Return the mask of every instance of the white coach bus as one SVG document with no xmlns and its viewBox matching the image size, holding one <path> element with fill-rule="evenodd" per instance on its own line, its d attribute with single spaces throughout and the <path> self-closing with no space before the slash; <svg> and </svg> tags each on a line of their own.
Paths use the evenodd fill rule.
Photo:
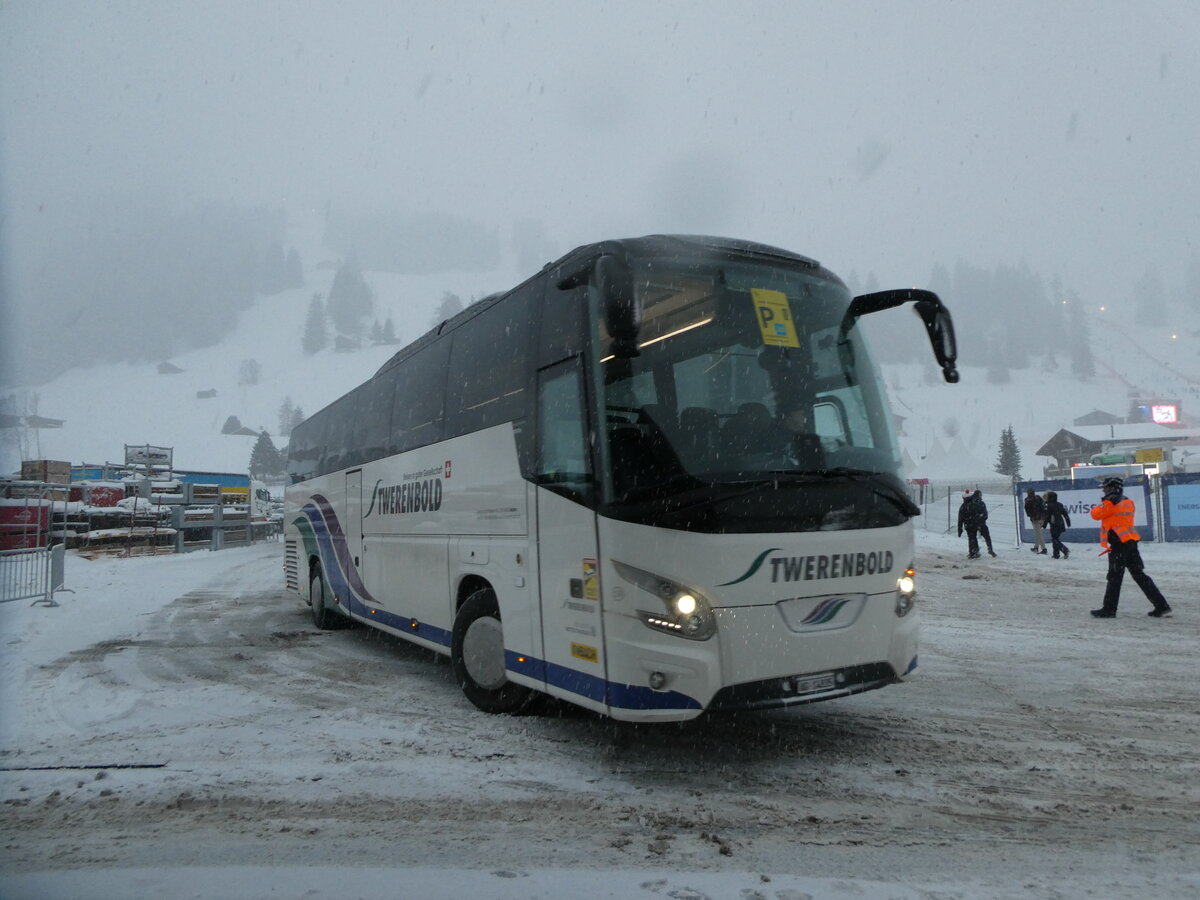
<svg viewBox="0 0 1200 900">
<path fill-rule="evenodd" d="M 918 626 L 911 518 L 918 514 L 900 479 L 900 457 L 882 384 L 855 322 L 863 315 L 914 301 L 947 382 L 958 381 L 951 317 L 935 294 L 918 290 L 887 291 L 851 298 L 840 279 L 811 259 L 761 244 L 705 237 L 653 236 L 581 246 L 507 293 L 486 297 L 397 353 L 369 380 L 305 421 L 291 435 L 285 526 L 286 585 L 309 602 L 317 628 L 359 621 L 447 655 L 468 699 L 486 712 L 512 712 L 541 692 L 621 720 L 673 721 L 715 710 L 780 706 L 845 696 L 901 681 L 917 667 Z"/>
</svg>

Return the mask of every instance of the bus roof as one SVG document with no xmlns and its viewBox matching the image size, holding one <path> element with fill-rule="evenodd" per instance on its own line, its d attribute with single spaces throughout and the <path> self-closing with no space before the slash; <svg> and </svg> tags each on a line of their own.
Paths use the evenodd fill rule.
<svg viewBox="0 0 1200 900">
<path fill-rule="evenodd" d="M 825 277 L 840 283 L 840 279 L 812 258 L 776 247 L 752 241 L 704 235 L 670 235 L 660 234 L 633 238 L 613 239 L 580 246 L 544 266 L 542 270 L 507 290 L 491 294 L 472 304 L 399 350 L 376 371 L 376 377 L 438 338 L 443 333 L 474 317 L 543 272 L 556 269 L 561 273 L 571 273 L 585 266 L 587 262 L 607 253 L 630 254 L 637 256 L 666 256 L 677 255 L 683 257 L 708 256 L 729 260 L 745 259 L 780 260 L 817 270 Z"/>
</svg>

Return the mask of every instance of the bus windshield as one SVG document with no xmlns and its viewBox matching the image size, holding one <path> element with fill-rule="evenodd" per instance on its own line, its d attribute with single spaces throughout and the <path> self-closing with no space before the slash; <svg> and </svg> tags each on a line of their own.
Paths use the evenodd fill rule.
<svg viewBox="0 0 1200 900">
<path fill-rule="evenodd" d="M 841 324 L 851 298 L 845 286 L 822 269 L 795 264 L 761 261 L 691 261 L 675 259 L 634 259 L 632 269 L 640 319 L 637 357 L 616 357 L 604 326 L 603 298 L 593 296 L 595 397 L 605 447 L 603 490 L 610 515 L 658 525 L 708 531 L 777 531 L 885 527 L 901 523 L 915 512 L 899 480 L 900 462 L 890 416 L 875 368 L 857 329 L 851 329 L 842 347 Z"/>
</svg>

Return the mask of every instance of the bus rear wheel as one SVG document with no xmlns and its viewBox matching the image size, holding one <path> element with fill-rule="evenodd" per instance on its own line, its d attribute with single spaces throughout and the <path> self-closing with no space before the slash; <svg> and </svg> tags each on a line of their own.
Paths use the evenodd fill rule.
<svg viewBox="0 0 1200 900">
<path fill-rule="evenodd" d="M 497 600 L 489 589 L 480 589 L 468 596 L 457 613 L 452 633 L 451 660 L 456 679 L 468 700 L 482 711 L 493 713 L 514 713 L 526 708 L 534 693 L 528 688 L 508 681 L 505 670 L 503 630 Z"/>
<path fill-rule="evenodd" d="M 326 603 L 326 585 L 320 565 L 314 565 L 310 573 L 309 597 L 312 620 L 317 628 L 323 630 L 331 630 L 344 627 L 346 620 L 339 614 L 329 609 Z"/>
</svg>

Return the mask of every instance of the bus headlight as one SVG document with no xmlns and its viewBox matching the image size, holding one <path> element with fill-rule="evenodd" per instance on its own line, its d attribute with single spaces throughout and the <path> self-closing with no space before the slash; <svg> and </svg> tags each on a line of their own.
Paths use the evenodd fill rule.
<svg viewBox="0 0 1200 900">
<path fill-rule="evenodd" d="M 906 615 L 914 608 L 916 598 L 915 569 L 911 564 L 900 576 L 897 580 L 897 592 L 895 610 L 897 616 L 902 617 Z"/>
<path fill-rule="evenodd" d="M 707 640 L 715 634 L 716 624 L 711 605 L 702 593 L 664 577 L 614 560 L 613 564 L 620 576 L 657 600 L 661 607 L 650 611 L 639 608 L 636 613 L 649 628 L 693 640 Z"/>
</svg>

